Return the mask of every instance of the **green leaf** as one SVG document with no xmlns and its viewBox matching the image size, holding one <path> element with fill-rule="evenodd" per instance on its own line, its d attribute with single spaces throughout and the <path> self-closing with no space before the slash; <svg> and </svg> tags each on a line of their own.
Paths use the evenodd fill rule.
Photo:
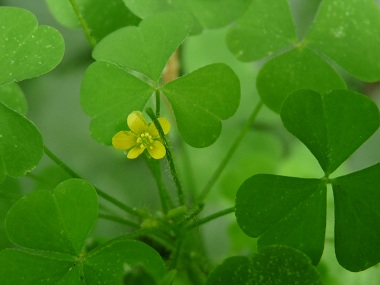
<svg viewBox="0 0 380 285">
<path fill-rule="evenodd" d="M 312 285 L 321 285 L 323 284 L 317 270 L 313 267 L 309 258 L 302 252 L 290 247 L 282 246 L 270 246 L 259 251 L 253 258 L 253 266 L 255 269 L 254 280 L 257 281 L 253 284 L 272 285 L 276 284 L 280 285 L 284 284 L 301 285 L 305 284 Z M 264 282 L 262 279 L 264 275 Z"/>
<path fill-rule="evenodd" d="M 75 266 L 75 262 L 74 258 L 53 258 L 40 254 L 35 254 L 20 250 L 21 249 L 7 249 L 0 252 L 0 283 L 3 285 L 22 285 L 26 284 L 41 285 L 56 285 L 60 284 L 63 285 L 68 284 L 72 285 L 83 284 L 80 280 L 79 268 Z M 72 275 L 77 276 L 74 280 Z"/>
<path fill-rule="evenodd" d="M 231 28 L 227 36 L 227 45 L 236 58 L 242 61 L 252 61 L 257 60 L 277 52 L 280 50 L 293 45 L 297 42 L 297 38 L 288 1 L 286 0 L 254 0 L 248 10 L 237 20 L 237 24 Z"/>
<path fill-rule="evenodd" d="M 323 170 L 328 174 L 333 172 L 358 148 L 379 128 L 380 122 L 379 110 L 374 102 L 364 95 L 352 91 L 344 90 L 335 90 L 321 95 L 311 90 L 300 90 L 295 92 L 284 101 L 281 112 L 281 118 L 287 130 L 293 134 L 305 144 L 317 159 Z"/>
<path fill-rule="evenodd" d="M 69 179 L 60 184 L 51 192 L 45 190 L 33 192 L 22 198 L 9 210 L 6 220 L 6 228 L 9 238 L 20 248 L 14 249 L 7 249 L 0 252 L 0 278 L 1 284 L 37 284 L 50 284 L 54 285 L 81 284 L 120 284 L 126 272 L 135 266 L 143 268 L 149 276 L 153 276 L 154 280 L 160 280 L 166 273 L 165 266 L 159 254 L 153 249 L 141 242 L 133 241 L 126 238 L 119 238 L 111 241 L 87 253 L 85 247 L 85 241 L 96 219 L 98 210 L 97 195 L 95 189 L 84 180 L 76 179 Z"/>
<path fill-rule="evenodd" d="M 64 50 L 64 43 L 61 34 L 54 28 L 47 26 L 37 26 L 37 20 L 31 12 L 22 9 L 10 7 L 0 7 L 0 28 L 2 36 L 0 39 L 0 65 L 2 68 L 0 75 L 0 85 L 22 80 L 38 76 L 48 72 L 58 65 L 63 56 Z"/>
<path fill-rule="evenodd" d="M 21 196 L 21 192 L 20 183 L 16 179 L 8 178 L 4 182 L 0 184 L 0 250 L 10 245 L 10 242 L 6 234 L 4 225 L 5 223 L 5 218 L 8 211 L 11 207 Z"/>
<path fill-rule="evenodd" d="M 144 18 L 166 11 L 183 11 L 192 15 L 194 22 L 192 33 L 196 34 L 201 32 L 203 28 L 220 28 L 227 25 L 237 18 L 245 11 L 252 0 L 223 0 L 215 1 L 193 0 L 174 0 L 170 1 L 164 0 L 124 0 L 125 4 L 137 15 Z"/>
<path fill-rule="evenodd" d="M 283 102 L 288 95 L 299 89 L 310 89 L 319 92 L 326 92 L 333 89 L 341 89 L 345 88 L 345 83 L 338 73 L 326 62 L 319 56 L 309 49 L 304 47 L 299 47 L 284 53 L 268 61 L 260 70 L 257 79 L 257 89 L 261 98 L 266 105 L 275 112 L 279 113 Z"/>
<path fill-rule="evenodd" d="M 141 267 L 147 274 L 151 276 L 157 281 L 163 277 L 166 273 L 165 265 L 159 254 L 153 249 L 144 243 L 126 238 L 118 238 L 120 239 L 115 239 L 92 251 L 84 261 L 84 274 L 87 284 L 121 284 L 125 275 L 133 271 L 135 267 Z"/>
<path fill-rule="evenodd" d="M 326 185 L 324 181 L 319 179 L 305 179 L 273 175 L 260 174 L 253 176 L 245 181 L 238 190 L 236 198 L 236 215 L 237 221 L 240 227 L 248 236 L 255 237 L 259 237 L 258 242 L 258 248 L 276 244 L 287 245 L 298 249 L 304 252 L 310 257 L 314 264 L 318 264 L 322 254 L 324 246 L 326 218 Z"/>
<path fill-rule="evenodd" d="M 139 23 L 140 19 L 129 11 L 124 4 L 122 0 L 115 0 L 111 1 L 107 0 L 77 0 L 78 9 L 91 32 L 96 41 L 100 41 L 104 37 L 110 33 L 122 27 L 132 25 L 136 25 Z M 79 28 L 80 24 L 72 6 L 69 0 L 46 0 L 50 10 L 59 22 L 63 25 L 74 28 Z"/>
<path fill-rule="evenodd" d="M 318 273 L 311 263 L 309 258 L 302 252 L 290 247 L 282 246 L 270 246 L 261 250 L 250 259 L 242 256 L 238 256 L 227 258 L 224 262 L 211 272 L 206 282 L 206 285 L 241 284 L 254 285 L 258 284 L 263 285 L 281 285 L 285 284 L 300 285 L 306 284 L 311 285 L 322 285 L 321 279 Z"/>
<path fill-rule="evenodd" d="M 85 240 L 91 229 L 97 216 L 98 208 L 96 190 L 88 183 L 79 179 L 70 179 L 58 185 L 52 192 L 44 190 L 33 192 L 19 200 L 11 209 L 8 213 L 6 220 L 6 229 L 10 240 L 14 243 L 22 247 L 41 250 L 59 252 L 79 256 L 82 250 Z"/>
<path fill-rule="evenodd" d="M 81 92 L 81 104 L 84 111 L 87 115 L 93 118 L 90 127 L 91 135 L 98 141 L 105 144 L 110 145 L 113 136 L 119 131 L 127 129 L 127 116 L 133 111 L 143 109 L 154 90 L 150 85 L 132 75 L 116 65 L 104 62 L 95 62 L 87 69 L 82 83 Z"/>
<path fill-rule="evenodd" d="M 43 154 L 43 142 L 40 134 L 35 125 L 23 116 L 9 108 L 0 102 L 0 172 L 0 183 L 4 180 L 7 175 L 14 177 L 21 177 L 34 168 L 39 162 Z"/>
<path fill-rule="evenodd" d="M 210 273 L 206 281 L 206 285 L 214 285 L 221 284 L 219 285 L 227 284 L 225 285 L 234 284 L 253 284 L 252 280 L 252 275 L 253 275 L 251 267 L 252 267 L 252 261 L 248 257 L 242 256 L 234 256 L 226 259 Z"/>
<path fill-rule="evenodd" d="M 212 64 L 199 69 L 193 72 L 168 83 L 163 88 L 163 92 L 168 99 L 173 109 L 176 119 L 179 131 L 183 139 L 192 146 L 197 147 L 205 147 L 211 145 L 219 137 L 222 127 L 221 120 L 225 120 L 234 114 L 238 107 L 240 100 L 240 81 L 231 68 L 224 64 Z"/>
<path fill-rule="evenodd" d="M 0 100 L 3 104 L 21 114 L 25 115 L 27 111 L 27 102 L 23 92 L 19 85 L 15 83 L 11 83 L 6 85 L 0 86 Z"/>
<path fill-rule="evenodd" d="M 335 205 L 335 251 L 338 262 L 346 269 L 355 272 L 364 270 L 380 262 L 380 203 L 380 191 L 379 187 L 380 183 L 380 163 L 357 172 L 352 173 L 348 175 L 332 179 Z"/>
<path fill-rule="evenodd" d="M 93 56 L 96 60 L 100 60 L 114 63 L 125 68 L 133 70 L 143 74 L 157 83 L 169 58 L 185 39 L 191 30 L 192 25 L 192 21 L 190 16 L 184 13 L 176 12 L 168 12 L 149 17 L 140 23 L 139 27 L 125 27 L 111 34 L 102 40 L 96 47 L 93 52 Z"/>
<path fill-rule="evenodd" d="M 364 81 L 372 82 L 380 80 L 380 55 L 378 47 L 380 46 L 380 11 L 378 5 L 372 0 L 364 0 L 360 1 L 352 0 L 324 0 L 321 4 L 317 15 L 315 21 L 306 37 L 306 42 L 310 47 L 318 49 L 329 57 L 354 76 Z"/>
</svg>

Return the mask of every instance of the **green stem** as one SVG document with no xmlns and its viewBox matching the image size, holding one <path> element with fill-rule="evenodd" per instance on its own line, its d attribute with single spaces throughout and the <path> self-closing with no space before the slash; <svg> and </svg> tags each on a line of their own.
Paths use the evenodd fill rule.
<svg viewBox="0 0 380 285">
<path fill-rule="evenodd" d="M 100 218 L 111 221 L 116 222 L 120 224 L 126 225 L 135 228 L 140 228 L 140 225 L 131 221 L 115 216 L 103 213 L 99 213 L 98 216 Z"/>
<path fill-rule="evenodd" d="M 179 223 L 179 227 L 180 226 L 184 225 L 194 220 L 199 214 L 203 209 L 204 208 L 204 204 L 198 204 L 195 209 L 186 217 Z"/>
<path fill-rule="evenodd" d="M 149 229 L 142 228 L 142 229 L 115 238 L 115 240 L 122 240 L 126 238 L 133 239 L 138 239 L 144 237 L 148 237 L 166 247 L 168 250 L 173 251 L 175 250 L 175 246 L 173 244 L 172 240 L 164 236 L 160 235 L 161 232 L 157 228 L 151 229 L 153 228 Z"/>
<path fill-rule="evenodd" d="M 235 211 L 235 207 L 230 207 L 230 208 L 223 210 L 206 217 L 201 219 L 194 223 L 187 226 L 186 229 L 190 230 L 204 224 L 209 222 L 213 220 L 228 214 L 233 212 Z"/>
<path fill-rule="evenodd" d="M 157 89 L 155 93 L 156 101 L 156 117 L 160 117 L 160 109 L 161 107 L 160 100 L 161 102 L 160 97 L 160 90 Z"/>
<path fill-rule="evenodd" d="M 180 182 L 179 177 L 177 172 L 169 143 L 159 122 L 152 109 L 148 108 L 146 111 L 149 116 L 152 120 L 156 127 L 158 131 L 166 149 L 167 154 L 166 155 L 169 165 L 170 170 L 175 184 L 176 186 L 180 205 L 184 205 L 185 203 L 185 198 L 181 183 Z"/>
<path fill-rule="evenodd" d="M 178 264 L 180 254 L 182 247 L 183 241 L 182 237 L 179 237 L 176 242 L 176 245 L 174 251 L 172 253 L 172 258 L 169 267 L 169 269 L 173 269 L 177 268 L 177 264 Z"/>
<path fill-rule="evenodd" d="M 128 213 L 137 217 L 143 218 L 143 215 L 138 212 L 130 207 L 119 201 L 115 198 L 111 196 L 99 189 L 99 188 L 95 187 L 96 190 L 98 195 L 109 202 Z M 53 153 L 45 146 L 44 147 L 44 151 L 47 156 L 61 168 L 73 178 L 75 178 L 84 179 L 69 167 Z"/>
<path fill-rule="evenodd" d="M 159 192 L 160 199 L 163 212 L 166 213 L 172 208 L 174 208 L 174 205 L 163 182 L 162 177 L 160 161 L 152 159 L 149 158 L 145 156 L 145 160 L 152 173 L 155 178 L 155 179 Z"/>
<path fill-rule="evenodd" d="M 263 105 L 263 102 L 260 100 L 254 109 L 253 112 L 249 118 L 238 136 L 232 145 L 224 158 L 217 169 L 203 189 L 197 199 L 198 204 L 203 201 L 209 193 L 216 182 L 232 157 L 244 137 L 251 127 Z"/>
<path fill-rule="evenodd" d="M 94 47 L 97 45 L 97 41 L 93 36 L 91 30 L 88 25 L 87 22 L 82 15 L 82 13 L 81 13 L 77 3 L 76 0 L 70 0 L 70 2 L 75 13 L 84 31 L 86 36 L 92 47 Z"/>
</svg>

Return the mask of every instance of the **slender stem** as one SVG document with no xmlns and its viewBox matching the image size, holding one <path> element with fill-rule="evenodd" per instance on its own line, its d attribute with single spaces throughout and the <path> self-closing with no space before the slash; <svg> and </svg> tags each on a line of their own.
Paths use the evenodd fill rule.
<svg viewBox="0 0 380 285">
<path fill-rule="evenodd" d="M 44 147 L 44 153 L 54 162 L 62 169 L 73 178 L 81 178 L 80 176 L 69 167 L 53 153 L 45 146 Z"/>
<path fill-rule="evenodd" d="M 161 105 L 160 100 L 161 102 L 160 97 L 160 90 L 157 89 L 155 92 L 156 102 L 156 117 L 160 117 L 160 111 Z"/>
<path fill-rule="evenodd" d="M 91 29 L 89 27 L 87 22 L 84 18 L 82 14 L 76 1 L 77 0 L 70 0 L 70 2 L 75 13 L 84 31 L 86 36 L 92 47 L 95 47 L 97 44 L 97 40 L 93 37 Z"/>
<path fill-rule="evenodd" d="M 159 243 L 171 251 L 175 251 L 175 247 L 172 240 L 171 239 L 159 234 L 161 233 L 160 229 L 156 228 L 142 228 L 142 229 L 123 235 L 116 238 L 114 239 L 117 240 L 122 240 L 126 238 L 133 239 L 137 239 L 143 237 L 148 237 L 153 240 Z"/>
<path fill-rule="evenodd" d="M 176 186 L 180 205 L 184 205 L 185 203 L 185 196 L 179 178 L 175 165 L 170 146 L 168 141 L 159 122 L 152 109 L 148 108 L 146 111 L 147 113 L 154 123 L 158 131 L 166 149 L 167 155 L 166 155 L 171 173 Z"/>
<path fill-rule="evenodd" d="M 99 188 L 95 187 L 96 190 L 98 195 L 109 202 L 128 213 L 137 217 L 143 218 L 143 215 L 138 212 L 130 207 L 119 201 L 115 198 L 111 196 L 99 189 Z M 44 151 L 47 156 L 61 168 L 72 177 L 75 178 L 84 179 L 69 167 L 53 153 L 45 146 L 44 147 Z"/>
<path fill-rule="evenodd" d="M 216 182 L 232 157 L 242 140 L 248 131 L 255 120 L 257 116 L 263 105 L 263 102 L 260 100 L 254 109 L 252 113 L 244 126 L 232 145 L 224 158 L 210 179 L 201 192 L 197 199 L 198 203 L 202 202 L 206 197 L 209 193 Z"/>
<path fill-rule="evenodd" d="M 230 207 L 230 208 L 220 211 L 204 218 L 199 220 L 196 222 L 187 226 L 186 229 L 190 230 L 197 227 L 201 225 L 209 222 L 213 220 L 228 214 L 233 212 L 235 211 L 235 207 Z"/>
<path fill-rule="evenodd" d="M 135 228 L 140 228 L 140 225 L 131 221 L 116 216 L 103 213 L 99 213 L 98 216 L 100 218 L 111 221 L 116 222 L 120 224 L 122 224 Z"/>
<path fill-rule="evenodd" d="M 172 253 L 172 258 L 169 267 L 170 269 L 174 269 L 178 267 L 177 266 L 181 250 L 182 249 L 183 239 L 182 237 L 179 237 L 176 242 L 176 245 L 174 251 Z"/>
<path fill-rule="evenodd" d="M 151 159 L 145 156 L 145 160 L 152 173 L 155 178 L 156 183 L 159 191 L 159 193 L 162 209 L 164 213 L 167 213 L 169 209 L 174 208 L 174 205 L 163 182 L 162 177 L 160 161 L 154 160 Z"/>
<path fill-rule="evenodd" d="M 199 204 L 192 212 L 179 223 L 179 226 L 184 225 L 190 222 L 202 211 L 204 207 L 204 204 Z"/>
<path fill-rule="evenodd" d="M 115 198 L 109 195 L 103 191 L 96 187 L 95 188 L 99 196 L 116 206 L 122 210 L 132 215 L 137 217 L 144 218 L 144 215 L 143 215 L 134 209 L 126 205 Z"/>
</svg>

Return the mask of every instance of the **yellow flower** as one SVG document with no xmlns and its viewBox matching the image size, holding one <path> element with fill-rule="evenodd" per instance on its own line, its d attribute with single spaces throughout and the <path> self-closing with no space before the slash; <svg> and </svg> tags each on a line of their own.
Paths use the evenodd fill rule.
<svg viewBox="0 0 380 285">
<path fill-rule="evenodd" d="M 162 159 L 166 154 L 166 150 L 162 142 L 161 142 L 159 134 L 153 122 L 149 124 L 144 120 L 143 114 L 139 111 L 134 111 L 127 117 L 127 124 L 131 131 L 121 131 L 114 135 L 112 139 L 112 144 L 116 149 L 123 150 L 129 150 L 127 156 L 130 160 L 136 158 L 147 149 L 150 156 L 156 159 Z M 165 118 L 157 118 L 166 136 L 170 129 L 169 121 Z"/>
</svg>

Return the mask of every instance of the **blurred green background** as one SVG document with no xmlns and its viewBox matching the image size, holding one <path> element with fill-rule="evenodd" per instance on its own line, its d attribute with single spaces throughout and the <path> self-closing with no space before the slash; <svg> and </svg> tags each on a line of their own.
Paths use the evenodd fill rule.
<svg viewBox="0 0 380 285">
<path fill-rule="evenodd" d="M 80 175 L 104 191 L 111 194 L 131 206 L 147 209 L 155 213 L 159 208 L 159 202 L 154 180 L 142 159 L 128 161 L 122 153 L 110 147 L 98 144 L 90 136 L 88 129 L 90 120 L 83 112 L 80 105 L 80 87 L 84 72 L 91 62 L 91 48 L 82 31 L 69 29 L 62 26 L 51 15 L 44 1 L 30 0 L 0 0 L 0 6 L 12 6 L 24 8 L 34 13 L 38 19 L 40 25 L 49 25 L 58 29 L 65 39 L 66 49 L 64 58 L 60 65 L 51 72 L 38 78 L 19 83 L 28 100 L 28 117 L 36 124 L 43 136 L 45 145 Z M 219 164 L 259 99 L 255 87 L 255 78 L 262 61 L 254 64 L 238 62 L 228 51 L 225 42 L 226 29 L 205 31 L 200 35 L 189 38 L 184 44 L 181 55 L 182 69 L 186 73 L 210 63 L 224 62 L 230 65 L 241 79 L 242 92 L 241 105 L 234 117 L 224 122 L 221 137 L 213 146 L 203 149 L 194 149 L 184 144 L 178 136 L 175 128 L 171 131 L 170 138 L 185 190 L 199 193 Z M 316 160 L 304 146 L 284 130 L 279 116 L 264 107 L 255 123 L 236 152 L 232 160 L 206 200 L 204 215 L 232 206 L 237 188 L 247 178 L 257 173 L 273 173 L 292 176 L 307 177 L 319 177 L 324 176 Z M 216 263 L 221 261 L 229 255 L 246 254 L 255 252 L 255 240 L 245 236 L 237 226 L 233 215 L 229 215 L 199 228 L 205 239 L 205 246 L 212 260 Z M 327 284 L 352 285 L 360 284 L 373 285 L 380 283 L 380 270 L 378 266 L 357 274 L 348 272 L 338 265 L 334 256 L 333 239 L 333 198 L 330 194 L 329 199 L 327 232 L 325 251 L 319 268 Z M 32 173 L 34 178 L 26 177 L 17 181 L 10 179 L 0 186 L 1 190 L 20 188 L 22 193 L 44 188 L 51 189 L 61 180 L 69 178 L 45 156 L 40 164 Z M 335 175 L 361 169 L 380 161 L 380 132 L 378 132 L 360 148 L 344 165 L 340 167 Z M 292 0 L 292 7 L 299 35 L 305 34 L 320 1 L 316 0 Z M 127 233 L 130 229 L 107 221 L 99 220 L 94 236 L 106 239 Z M 363 84 L 345 75 L 350 88 L 369 95 L 380 105 L 380 84 Z M 0 199 L 0 217 L 4 217 L 5 211 L 11 204 Z M 7 242 L 0 225 L 0 246 L 5 247 Z M 8 195 L 14 195 L 13 200 L 18 196 L 13 192 Z M 164 173 L 170 173 L 165 165 Z M 170 117 L 173 127 L 174 121 Z"/>
</svg>

